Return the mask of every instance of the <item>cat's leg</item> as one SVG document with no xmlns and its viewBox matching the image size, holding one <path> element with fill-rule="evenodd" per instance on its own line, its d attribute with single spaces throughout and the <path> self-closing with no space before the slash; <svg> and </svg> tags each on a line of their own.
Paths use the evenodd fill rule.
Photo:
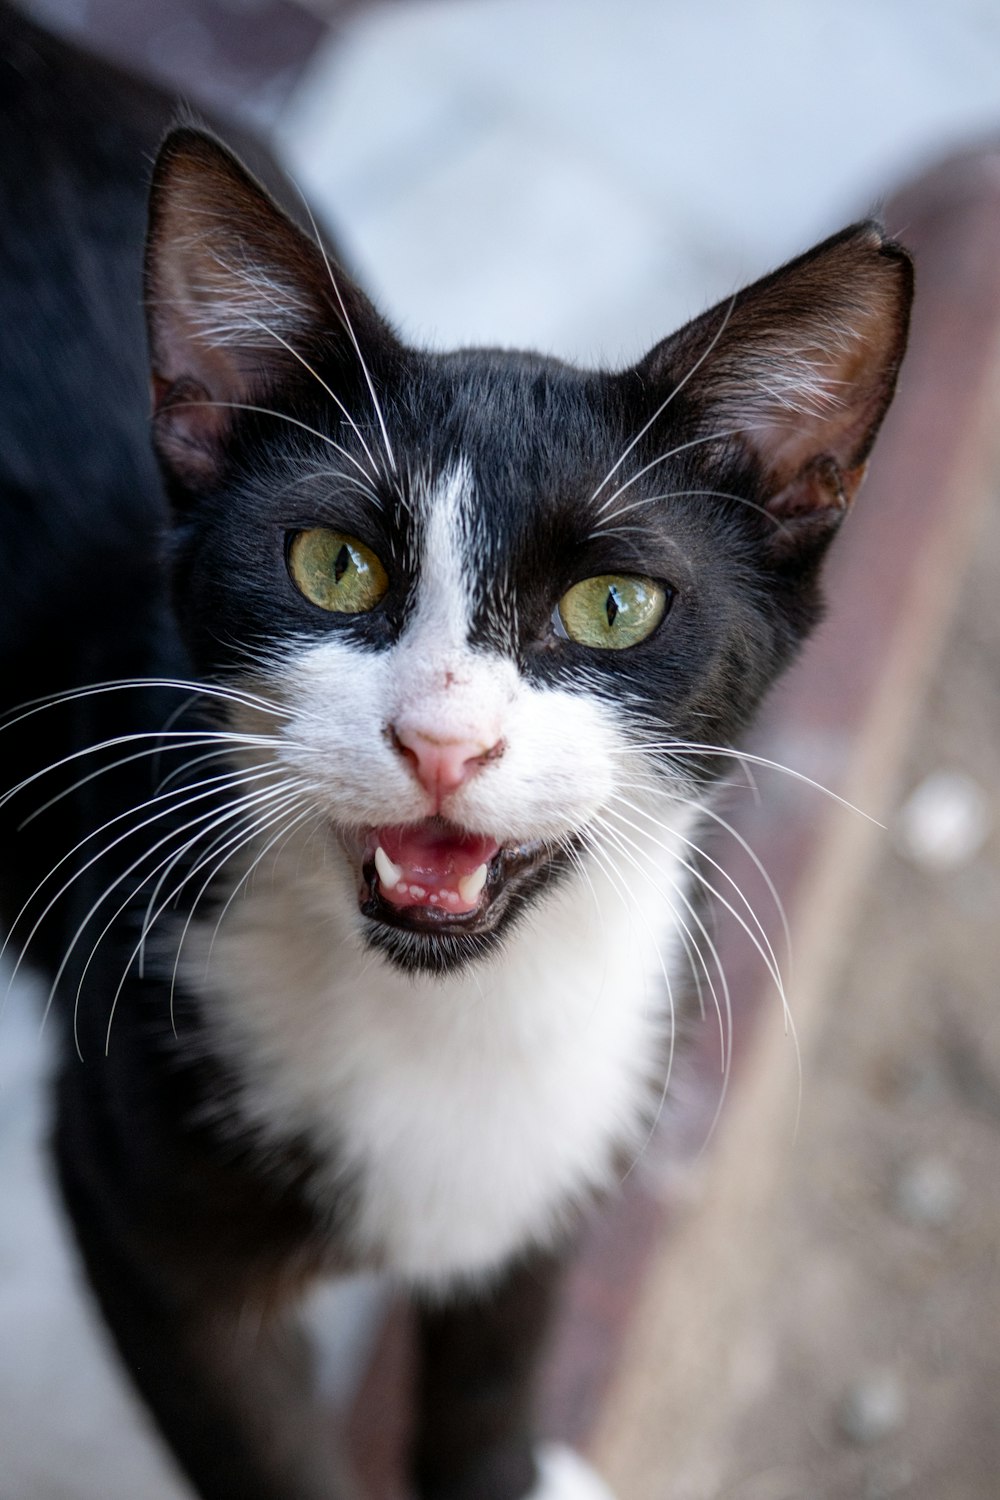
<svg viewBox="0 0 1000 1500">
<path fill-rule="evenodd" d="M 567 1449 L 537 1442 L 533 1411 L 539 1359 L 549 1327 L 560 1278 L 560 1263 L 553 1258 L 539 1256 L 513 1266 L 501 1281 L 478 1296 L 465 1296 L 419 1312 L 420 1365 L 417 1424 L 413 1466 L 419 1500 L 612 1500 L 610 1493 L 589 1467 Z"/>
<path fill-rule="evenodd" d="M 294 1320 L 269 1304 L 278 1287 L 255 1285 L 250 1263 L 233 1255 L 228 1286 L 216 1248 L 231 1230 L 223 1214 L 191 1215 L 170 1234 L 170 1253 L 129 1208 L 111 1170 L 68 1130 L 64 1114 L 57 1129 L 56 1152 L 62 1190 L 92 1287 L 125 1367 L 148 1406 L 177 1463 L 201 1500 L 354 1500 L 357 1493 L 342 1471 L 330 1422 L 313 1397 L 309 1346 Z"/>
</svg>

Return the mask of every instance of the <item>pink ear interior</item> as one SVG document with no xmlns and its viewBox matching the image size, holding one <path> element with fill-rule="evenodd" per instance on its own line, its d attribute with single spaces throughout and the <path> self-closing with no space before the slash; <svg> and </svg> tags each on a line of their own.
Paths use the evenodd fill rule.
<svg viewBox="0 0 1000 1500">
<path fill-rule="evenodd" d="M 283 213 L 266 193 L 222 147 L 200 132 L 184 129 L 173 133 L 164 145 L 154 174 L 146 265 L 146 295 L 151 354 L 155 435 L 161 457 L 184 479 L 204 482 L 221 463 L 223 443 L 238 406 L 264 401 L 284 373 L 299 363 L 317 329 L 338 321 L 331 307 L 329 274 L 320 251 Z"/>
<path fill-rule="evenodd" d="M 655 350 L 648 360 L 662 381 L 684 382 L 684 395 L 706 434 L 717 432 L 747 447 L 762 468 L 766 480 L 768 510 L 783 523 L 798 523 L 808 516 L 835 521 L 849 505 L 863 477 L 866 459 L 891 397 L 905 345 L 913 274 L 907 254 L 885 238 L 877 225 L 866 223 L 844 232 L 707 313 Z"/>
</svg>

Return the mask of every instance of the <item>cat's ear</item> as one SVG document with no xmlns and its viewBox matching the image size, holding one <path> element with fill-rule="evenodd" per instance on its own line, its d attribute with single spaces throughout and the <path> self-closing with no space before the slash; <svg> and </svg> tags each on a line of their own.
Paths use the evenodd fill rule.
<svg viewBox="0 0 1000 1500">
<path fill-rule="evenodd" d="M 777 557 L 808 556 L 825 544 L 848 509 L 864 475 L 868 455 L 892 395 L 905 347 L 912 294 L 912 264 L 905 250 L 885 237 L 877 223 L 867 222 L 849 228 L 705 314 L 653 350 L 637 369 L 657 401 L 676 402 L 693 426 L 693 442 L 736 446 L 750 453 L 763 479 L 763 504 L 774 521 L 769 544 Z"/>
<path fill-rule="evenodd" d="M 228 151 L 203 131 L 183 126 L 171 132 L 161 148 L 152 177 L 146 256 L 145 289 L 152 372 L 154 439 L 163 462 L 184 485 L 198 487 L 220 473 L 229 432 L 240 406 L 265 405 L 282 382 L 302 374 L 319 339 L 341 339 L 348 358 L 358 358 L 358 340 L 377 329 L 386 338 L 386 326 L 358 288 L 284 212 Z"/>
</svg>

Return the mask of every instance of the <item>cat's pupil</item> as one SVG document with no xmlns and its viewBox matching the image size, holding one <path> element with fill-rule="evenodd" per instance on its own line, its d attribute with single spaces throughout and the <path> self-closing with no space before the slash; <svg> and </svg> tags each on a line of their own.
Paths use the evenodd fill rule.
<svg viewBox="0 0 1000 1500">
<path fill-rule="evenodd" d="M 334 565 L 334 579 L 335 583 L 339 584 L 350 566 L 352 560 L 350 550 L 345 543 L 338 552 Z"/>
<path fill-rule="evenodd" d="M 615 620 L 619 612 L 620 606 L 619 596 L 613 585 L 609 589 L 606 604 L 606 612 L 609 628 L 613 626 Z"/>
</svg>

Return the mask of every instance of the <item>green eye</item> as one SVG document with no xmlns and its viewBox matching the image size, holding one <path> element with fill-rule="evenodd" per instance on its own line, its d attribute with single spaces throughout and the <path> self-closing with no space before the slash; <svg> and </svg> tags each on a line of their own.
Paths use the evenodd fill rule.
<svg viewBox="0 0 1000 1500">
<path fill-rule="evenodd" d="M 289 573 L 298 590 L 312 603 L 327 611 L 353 614 L 371 611 L 387 592 L 388 580 L 384 567 L 376 555 L 358 539 L 330 529 L 319 527 L 295 533 L 286 554 Z"/>
<path fill-rule="evenodd" d="M 622 575 L 603 575 L 582 580 L 567 591 L 558 603 L 554 619 L 558 631 L 579 644 L 599 648 L 622 649 L 636 644 L 650 635 L 662 619 L 672 596 L 667 589 L 646 577 Z"/>
</svg>

